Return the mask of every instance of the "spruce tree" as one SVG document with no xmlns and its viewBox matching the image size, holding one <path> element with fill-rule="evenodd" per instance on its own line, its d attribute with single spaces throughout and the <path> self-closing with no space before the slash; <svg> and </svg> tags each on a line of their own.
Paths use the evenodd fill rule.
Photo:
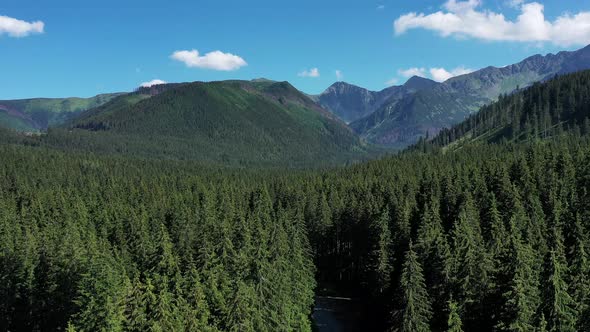
<svg viewBox="0 0 590 332">
<path fill-rule="evenodd" d="M 578 319 L 578 313 L 575 307 L 575 304 L 569 292 L 569 288 L 565 280 L 567 273 L 567 263 L 563 251 L 562 239 L 561 232 L 558 228 L 554 228 L 553 235 L 555 239 L 555 245 L 547 256 L 545 264 L 545 274 L 543 282 L 544 287 L 543 298 L 543 312 L 547 320 L 548 331 L 558 331 L 571 332 L 576 331 L 576 323 Z"/>
<path fill-rule="evenodd" d="M 399 305 L 399 309 L 394 315 L 394 325 L 391 329 L 392 331 L 407 332 L 423 332 L 430 331 L 430 319 L 432 315 L 430 300 L 426 288 L 422 268 L 418 260 L 418 256 L 414 250 L 411 241 L 407 253 L 406 251 L 405 260 L 402 269 L 400 284 L 401 300 Z"/>
<path fill-rule="evenodd" d="M 517 228 L 517 215 L 510 220 L 510 237 L 507 252 L 508 259 L 505 268 L 508 279 L 506 285 L 500 285 L 501 289 L 504 289 L 503 298 L 503 304 L 500 316 L 500 321 L 496 326 L 499 330 L 512 331 L 533 331 L 535 324 L 535 318 L 540 302 L 540 296 L 538 288 L 538 277 L 535 267 L 533 252 L 529 244 L 521 240 L 520 232 Z"/>
<path fill-rule="evenodd" d="M 569 281 L 570 279 L 570 293 L 576 305 L 577 312 L 579 313 L 579 320 L 576 327 L 581 331 L 590 329 L 590 318 L 585 314 L 589 313 L 590 297 L 590 260 L 588 256 L 587 240 L 584 231 L 579 214 L 576 215 L 572 233 L 574 238 L 574 242 L 571 249 L 571 263 Z"/>
<path fill-rule="evenodd" d="M 378 296 L 390 287 L 391 274 L 393 270 L 391 254 L 392 249 L 392 239 L 389 222 L 390 220 L 389 209 L 386 207 L 376 221 L 371 224 L 371 228 L 372 238 L 374 243 L 371 255 L 371 269 L 375 276 L 374 278 L 376 295 Z"/>
<path fill-rule="evenodd" d="M 146 312 L 146 299 L 144 293 L 144 287 L 137 276 L 133 281 L 126 299 L 125 308 L 125 330 L 130 331 L 145 331 L 148 327 L 148 318 Z"/>
<path fill-rule="evenodd" d="M 440 328 L 444 328 L 446 325 L 447 316 L 445 312 L 450 288 L 451 264 L 452 262 L 450 249 L 439 214 L 439 205 L 436 198 L 431 198 L 429 203 L 425 205 L 421 220 L 420 228 L 418 230 L 418 239 L 415 247 L 423 266 L 425 281 L 432 301 L 433 313 L 432 325 L 433 329 Z"/>
<path fill-rule="evenodd" d="M 447 332 L 463 332 L 462 326 L 462 322 L 460 317 L 458 304 L 452 300 L 451 299 L 448 303 L 448 323 L 447 321 L 448 327 Z"/>
<path fill-rule="evenodd" d="M 490 311 L 486 308 L 484 303 L 491 286 L 491 272 L 493 265 L 485 246 L 481 233 L 478 213 L 473 204 L 471 197 L 467 195 L 452 233 L 453 241 L 453 273 L 452 278 L 454 286 L 454 291 L 466 314 L 462 319 L 466 327 L 477 326 L 484 328 L 482 324 L 490 324 L 489 319 Z"/>
</svg>

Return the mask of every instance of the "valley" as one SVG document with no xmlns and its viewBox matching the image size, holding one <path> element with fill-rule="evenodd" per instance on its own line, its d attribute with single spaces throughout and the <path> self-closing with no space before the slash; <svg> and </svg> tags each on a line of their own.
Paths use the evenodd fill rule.
<svg viewBox="0 0 590 332">
<path fill-rule="evenodd" d="M 0 237 L 4 300 L 0 304 L 3 329 L 19 330 L 69 326 L 84 330 L 106 329 L 143 330 L 154 328 L 222 331 L 236 328 L 252 331 L 288 329 L 310 331 L 313 318 L 319 330 L 372 330 L 378 331 L 404 324 L 420 324 L 444 331 L 452 309 L 464 328 L 491 330 L 499 324 L 564 326 L 584 330 L 587 325 L 588 271 L 587 259 L 588 217 L 589 132 L 579 128 L 588 121 L 589 72 L 563 76 L 500 99 L 475 116 L 427 141 L 423 140 L 402 154 L 347 167 L 286 173 L 271 169 L 223 169 L 201 162 L 80 153 L 78 148 L 67 150 L 68 144 L 55 145 L 41 144 L 40 139 L 57 140 L 59 136 L 25 137 L 10 131 L 1 131 Z M 91 132 L 136 128 L 137 122 L 115 122 L 113 116 L 127 107 L 149 119 L 152 104 L 141 104 L 159 95 L 111 105 L 67 126 L 79 126 Z M 536 120 L 541 104 L 551 110 L 546 124 Z M 558 296 L 565 312 L 543 304 Z M 512 307 L 511 302 L 520 297 L 528 300 L 526 307 Z M 486 141 L 469 138 L 506 135 Z M 340 291 L 322 292 L 326 285 Z M 170 95 L 193 90 L 169 90 Z"/>
<path fill-rule="evenodd" d="M 505 332 L 590 332 L 590 45 L 590 10 L 581 2 L 438 0 L 369 3 L 364 1 L 224 2 L 103 1 L 93 4 L 64 0 L 48 3 L 8 0 L 0 8 L 1 91 L 0 110 L 0 331 L 112 332 Z"/>
</svg>

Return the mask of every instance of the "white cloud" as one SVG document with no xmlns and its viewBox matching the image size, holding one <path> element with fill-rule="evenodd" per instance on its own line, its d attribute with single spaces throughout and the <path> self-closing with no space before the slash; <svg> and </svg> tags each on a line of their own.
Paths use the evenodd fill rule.
<svg viewBox="0 0 590 332">
<path fill-rule="evenodd" d="M 468 74 L 474 71 L 474 70 L 463 67 L 458 67 L 449 71 L 448 71 L 444 68 L 430 68 L 429 72 L 431 77 L 434 81 L 441 82 L 445 81 L 453 77 Z"/>
<path fill-rule="evenodd" d="M 28 22 L 20 20 L 6 16 L 0 16 L 0 35 L 6 34 L 12 37 L 24 37 L 36 33 L 44 33 L 44 24 L 42 21 Z"/>
<path fill-rule="evenodd" d="M 186 50 L 176 51 L 171 55 L 172 59 L 182 62 L 188 67 L 192 67 L 217 70 L 222 71 L 233 71 L 247 65 L 246 61 L 242 58 L 236 55 L 229 53 L 224 53 L 220 51 L 216 51 L 210 52 L 204 55 L 200 55 L 198 51 L 194 49 L 190 51 Z"/>
<path fill-rule="evenodd" d="M 450 78 L 461 75 L 467 74 L 473 72 L 474 70 L 462 66 L 452 69 L 448 70 L 444 68 L 440 67 L 432 67 L 428 69 L 422 67 L 420 68 L 416 67 L 405 69 L 401 69 L 397 71 L 399 75 L 405 78 L 409 78 L 415 76 L 430 78 L 435 81 L 441 82 L 445 81 Z M 394 79 L 385 84 L 391 85 L 396 84 L 398 80 Z"/>
<path fill-rule="evenodd" d="M 385 9 L 385 5 L 378 5 L 376 9 L 379 10 L 384 10 Z"/>
<path fill-rule="evenodd" d="M 335 73 L 336 78 L 339 82 L 340 81 L 342 80 L 344 76 L 341 70 L 336 70 Z M 319 76 L 319 73 L 318 74 Z"/>
<path fill-rule="evenodd" d="M 140 87 L 150 87 L 155 85 L 166 84 L 167 84 L 167 82 L 159 79 L 155 79 L 148 82 L 144 82 L 140 84 Z"/>
<path fill-rule="evenodd" d="M 305 70 L 299 73 L 298 74 L 299 77 L 308 77 L 315 78 L 320 77 L 320 73 L 318 68 L 313 68 L 309 70 Z"/>
<path fill-rule="evenodd" d="M 411 78 L 409 77 L 415 76 L 426 77 L 427 73 L 427 72 L 425 68 L 420 68 L 415 67 L 407 69 L 402 69 L 398 70 L 398 74 L 406 78 Z"/>
<path fill-rule="evenodd" d="M 511 1 L 515 4 L 520 4 L 520 14 L 514 21 L 508 20 L 503 14 L 490 11 L 476 9 L 482 4 L 482 0 L 470 0 L 466 1 L 448 0 L 443 7 L 446 11 L 439 11 L 428 15 L 423 13 L 418 14 L 414 12 L 399 17 L 394 23 L 394 28 L 397 35 L 403 34 L 409 30 L 421 28 L 438 32 L 444 37 L 454 36 L 459 37 L 468 37 L 491 41 L 540 42 L 549 42 L 560 46 L 585 45 L 590 43 L 590 12 L 580 12 L 574 15 L 570 14 L 563 14 L 552 22 L 545 19 L 544 6 L 537 2 L 528 3 L 517 1 Z"/>
</svg>

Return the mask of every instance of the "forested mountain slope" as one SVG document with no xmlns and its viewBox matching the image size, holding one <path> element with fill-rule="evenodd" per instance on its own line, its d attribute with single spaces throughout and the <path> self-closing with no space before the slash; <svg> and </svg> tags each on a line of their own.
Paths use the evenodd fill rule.
<svg viewBox="0 0 590 332">
<path fill-rule="evenodd" d="M 441 129 L 450 127 L 460 122 L 484 105 L 496 100 L 500 95 L 510 93 L 519 88 L 527 87 L 536 82 L 544 81 L 551 78 L 555 75 L 569 73 L 581 70 L 590 69 L 590 46 L 574 52 L 561 52 L 557 54 L 549 54 L 545 56 L 537 55 L 528 58 L 519 63 L 501 68 L 489 67 L 464 75 L 458 76 L 419 92 L 407 96 L 401 100 L 395 99 L 390 102 L 386 102 L 377 110 L 369 116 L 351 123 L 351 127 L 364 137 L 372 142 L 392 147 L 405 147 L 414 143 L 422 136 L 435 136 Z"/>
<path fill-rule="evenodd" d="M 432 142 L 439 147 L 455 143 L 454 146 L 478 142 L 498 143 L 503 142 L 517 142 L 541 139 L 555 136 L 567 131 L 579 134 L 590 134 L 590 70 L 557 77 L 544 83 L 536 83 L 531 87 L 513 94 L 501 96 L 499 101 L 484 107 L 477 113 L 471 116 L 463 122 L 449 129 L 443 130 Z"/>
<path fill-rule="evenodd" d="M 590 140 L 565 134 L 551 141 L 520 146 L 482 145 L 444 154 L 415 152 L 351 167 L 318 173 L 209 170 L 191 162 L 138 160 L 59 152 L 44 148 L 0 144 L 0 276 L 0 329 L 15 331 L 50 329 L 130 331 L 160 330 L 193 331 L 310 331 L 310 315 L 315 279 L 355 290 L 365 305 L 365 331 L 399 330 L 406 326 L 420 326 L 422 330 L 446 331 L 448 320 L 466 330 L 489 331 L 517 326 L 524 330 L 584 331 L 590 329 L 589 235 Z"/>
<path fill-rule="evenodd" d="M 4 100 L 0 101 L 0 127 L 10 128 L 21 131 L 39 131 L 46 130 L 48 126 L 54 126 L 62 123 L 74 117 L 81 112 L 101 105 L 120 95 L 120 93 L 115 93 L 111 94 L 103 94 L 90 98 L 41 98 L 14 100 Z"/>
<path fill-rule="evenodd" d="M 147 139 L 151 145 L 156 137 L 192 138 L 189 127 L 218 129 L 207 120 L 224 120 L 229 129 L 254 127 L 267 130 L 266 123 L 249 124 L 250 104 L 273 124 L 284 118 L 270 112 L 292 112 L 315 125 L 335 122 L 287 83 L 233 81 L 189 84 L 126 95 L 45 136 L 27 137 L 2 129 L 0 139 L 0 329 L 14 331 L 49 330 L 90 331 L 312 331 L 310 316 L 316 284 L 326 284 L 355 295 L 363 306 L 362 325 L 365 331 L 590 331 L 590 135 L 579 125 L 587 123 L 590 107 L 589 72 L 562 76 L 503 98 L 456 128 L 401 154 L 347 167 L 310 171 L 228 169 L 189 160 L 137 159 L 137 149 L 106 156 L 88 152 L 109 150 L 88 144 L 94 136 Z M 219 112 L 207 114 L 198 104 Z M 548 117 L 546 122 L 532 121 L 544 114 Z"/>
<path fill-rule="evenodd" d="M 29 138 L 37 143 L 68 150 L 89 151 L 100 153 L 111 153 L 148 158 L 198 160 L 203 162 L 235 167 L 262 166 L 313 167 L 342 164 L 368 159 L 372 150 L 365 144 L 343 123 L 286 82 L 270 82 L 226 81 L 207 83 L 200 82 L 172 85 L 163 85 L 119 97 L 100 107 L 87 111 L 60 127 L 50 129 L 47 135 Z"/>
</svg>

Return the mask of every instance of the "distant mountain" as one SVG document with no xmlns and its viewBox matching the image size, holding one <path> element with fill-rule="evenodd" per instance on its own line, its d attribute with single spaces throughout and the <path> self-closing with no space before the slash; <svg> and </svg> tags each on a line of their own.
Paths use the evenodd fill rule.
<svg viewBox="0 0 590 332">
<path fill-rule="evenodd" d="M 205 83 L 199 82 L 143 88 L 134 93 L 118 97 L 101 106 L 82 113 L 59 128 L 52 129 L 40 140 L 56 147 L 104 153 L 121 153 L 143 157 L 202 160 L 207 162 L 233 166 L 276 166 L 304 167 L 341 164 L 367 158 L 371 151 L 351 129 L 333 115 L 320 107 L 309 98 L 287 82 L 277 82 L 266 80 L 250 81 L 229 81 Z"/>
<path fill-rule="evenodd" d="M 556 75 L 569 73 L 590 68 L 590 46 L 578 51 L 572 52 L 561 52 L 555 55 L 551 54 L 545 56 L 537 55 L 530 57 L 519 63 L 501 68 L 488 67 L 472 73 L 452 78 L 443 83 L 438 84 L 401 98 L 392 98 L 386 101 L 374 112 L 369 115 L 350 124 L 355 131 L 368 140 L 374 143 L 391 147 L 400 148 L 413 144 L 422 136 L 428 135 L 433 136 L 443 129 L 458 123 L 481 107 L 495 100 L 502 94 L 510 93 L 519 88 L 527 87 L 536 82 L 548 80 Z"/>
<path fill-rule="evenodd" d="M 122 94 L 114 93 L 112 94 L 103 94 L 88 98 L 42 98 L 11 100 L 4 100 L 0 101 L 0 127 L 4 127 L 21 131 L 39 131 L 46 130 L 48 126 L 58 125 L 70 119 L 81 112 L 101 105 Z"/>
<path fill-rule="evenodd" d="M 386 101 L 397 100 L 421 90 L 426 89 L 437 83 L 428 79 L 417 77 L 413 77 L 405 84 L 401 86 L 393 86 L 377 92 L 368 90 L 354 85 L 343 82 L 336 82 L 321 94 L 313 97 L 316 102 L 343 120 L 348 123 L 355 121 L 369 115 L 381 107 Z"/>
</svg>

